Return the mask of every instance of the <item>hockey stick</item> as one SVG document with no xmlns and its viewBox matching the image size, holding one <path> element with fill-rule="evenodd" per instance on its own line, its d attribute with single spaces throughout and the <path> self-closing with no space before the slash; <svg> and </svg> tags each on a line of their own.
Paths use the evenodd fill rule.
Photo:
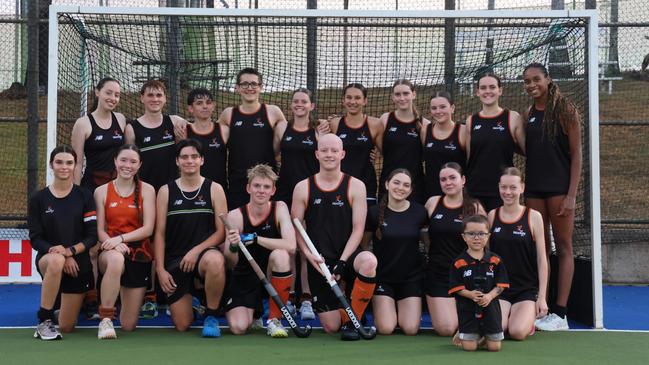
<svg viewBox="0 0 649 365">
<path fill-rule="evenodd" d="M 275 289 L 266 277 L 264 273 L 249 252 L 241 240 L 239 240 L 238 247 L 244 255 L 260 280 L 263 284 L 265 289 L 279 308 L 295 335 L 300 338 L 305 338 L 310 336 L 312 330 L 310 325 L 307 325 L 303 328 L 299 327 L 295 320 L 286 306 L 282 301 Z M 228 231 L 232 229 L 232 228 L 229 224 L 225 215 L 220 213 L 219 217 Z"/>
<path fill-rule="evenodd" d="M 368 329 L 364 328 L 355 315 L 347 299 L 328 268 L 323 261 L 319 266 L 332 290 L 344 308 L 352 323 L 363 339 L 372 340 L 376 335 L 376 330 L 373 326 Z M 298 219 L 294 217 L 293 222 L 312 254 L 318 257 L 321 257 L 317 250 Z"/>
</svg>

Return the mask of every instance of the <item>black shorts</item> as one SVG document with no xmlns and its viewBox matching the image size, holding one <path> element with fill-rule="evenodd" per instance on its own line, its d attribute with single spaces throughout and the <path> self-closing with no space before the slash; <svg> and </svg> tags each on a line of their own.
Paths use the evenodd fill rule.
<svg viewBox="0 0 649 365">
<path fill-rule="evenodd" d="M 493 340 L 497 340 L 503 332 L 502 325 L 502 318 L 501 309 L 498 300 L 493 300 L 486 308 L 482 308 L 482 318 L 477 318 L 475 308 L 477 304 L 470 302 L 465 298 L 457 298 L 456 303 L 456 307 L 458 312 L 459 328 L 460 334 L 471 335 L 488 336 Z M 470 336 L 463 336 L 467 339 L 471 339 Z"/>
<path fill-rule="evenodd" d="M 523 196 L 527 199 L 542 199 L 544 200 L 552 197 L 564 195 L 567 195 L 567 192 L 531 192 L 525 191 Z"/>
<path fill-rule="evenodd" d="M 133 261 L 127 258 L 124 261 L 125 268 L 120 280 L 120 286 L 128 288 L 147 288 L 150 286 L 151 280 L 152 262 L 141 262 Z"/>
<path fill-rule="evenodd" d="M 374 293 L 374 295 L 387 296 L 397 301 L 407 298 L 414 297 L 421 298 L 422 293 L 421 280 L 417 279 L 415 280 L 408 281 L 396 283 L 377 282 Z"/>
<path fill-rule="evenodd" d="M 92 270 L 84 272 L 79 272 L 76 278 L 64 273 L 62 275 L 59 292 L 65 294 L 82 294 L 94 289 L 95 289 L 95 281 L 93 272 Z M 36 267 L 41 277 L 44 278 L 43 274 L 40 271 L 38 263 L 42 257 L 40 257 L 36 263 Z M 75 261 L 79 262 L 75 257 Z"/>
<path fill-rule="evenodd" d="M 260 280 L 254 272 L 240 272 L 234 271 L 229 273 L 222 301 L 222 305 L 226 312 L 238 307 L 246 307 L 254 310 L 258 308 L 262 302 L 264 292 L 263 285 Z"/>
<path fill-rule="evenodd" d="M 478 199 L 483 206 L 486 212 L 488 212 L 503 205 L 503 201 L 502 200 L 499 196 L 495 197 L 487 196 L 473 196 L 473 198 Z"/>
<path fill-rule="evenodd" d="M 341 304 L 323 275 L 321 274 L 309 263 L 308 266 L 308 280 L 311 291 L 313 301 L 313 308 L 316 313 L 320 313 L 332 311 L 342 308 Z M 353 267 L 353 263 L 360 250 L 358 250 L 348 258 L 345 272 L 338 284 L 343 291 L 352 288 L 356 275 Z M 331 272 L 338 260 L 327 260 L 324 261 Z"/>
<path fill-rule="evenodd" d="M 538 290 L 534 288 L 531 289 L 513 290 L 509 288 L 502 293 L 498 298 L 506 301 L 512 304 L 512 305 L 520 302 L 528 300 L 534 302 L 536 302 L 538 298 Z"/>
<path fill-rule="evenodd" d="M 430 297 L 452 298 L 453 295 L 448 294 L 449 288 L 449 278 L 441 279 L 429 271 L 431 270 L 427 270 L 423 285 L 423 289 L 426 295 Z"/>
<path fill-rule="evenodd" d="M 198 257 L 196 265 L 193 272 L 183 272 L 180 268 L 181 257 L 169 262 L 165 263 L 165 269 L 169 272 L 177 286 L 175 291 L 171 295 L 167 295 L 167 303 L 170 305 L 181 299 L 185 294 L 198 295 L 203 288 L 201 285 L 197 285 L 197 283 L 204 284 L 204 279 L 200 276 L 198 268 L 203 255 L 210 250 L 219 250 L 213 247 L 210 247 L 201 252 Z"/>
</svg>

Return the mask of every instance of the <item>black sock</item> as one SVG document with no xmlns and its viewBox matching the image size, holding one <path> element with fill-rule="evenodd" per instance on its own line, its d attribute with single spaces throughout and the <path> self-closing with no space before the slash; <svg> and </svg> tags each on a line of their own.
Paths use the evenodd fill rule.
<svg viewBox="0 0 649 365">
<path fill-rule="evenodd" d="M 212 309 L 208 307 L 207 306 L 205 313 L 205 317 L 210 316 L 218 317 L 218 309 Z"/>
<path fill-rule="evenodd" d="M 566 307 L 558 305 L 555 305 L 553 312 L 562 318 L 564 318 L 566 317 L 567 309 Z"/>
<path fill-rule="evenodd" d="M 53 320 L 54 318 L 54 310 L 52 309 L 46 309 L 42 307 L 41 306 L 37 313 L 37 318 L 38 316 L 39 323 L 43 322 L 48 319 Z"/>
</svg>

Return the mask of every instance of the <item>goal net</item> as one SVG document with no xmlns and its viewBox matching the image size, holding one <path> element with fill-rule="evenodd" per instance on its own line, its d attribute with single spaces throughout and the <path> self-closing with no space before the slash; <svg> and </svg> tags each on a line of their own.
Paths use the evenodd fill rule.
<svg viewBox="0 0 649 365">
<path fill-rule="evenodd" d="M 393 12 L 302 10 L 297 11 L 133 8 L 86 8 L 60 6 L 51 10 L 48 133 L 48 152 L 57 143 L 68 142 L 73 121 L 92 107 L 93 87 L 101 77 L 111 76 L 121 81 L 122 95 L 118 110 L 131 119 L 143 113 L 138 92 L 142 84 L 149 79 L 162 79 L 168 87 L 167 112 L 187 117 L 185 99 L 188 91 L 196 87 L 207 87 L 215 94 L 218 111 L 239 103 L 234 88 L 236 73 L 244 67 L 256 67 L 264 76 L 263 102 L 279 105 L 290 119 L 289 104 L 292 90 L 308 86 L 315 94 L 318 118 L 342 113 L 341 92 L 346 83 L 359 82 L 369 88 L 367 114 L 377 116 L 394 108 L 390 95 L 392 83 L 405 77 L 416 85 L 418 110 L 427 117 L 430 94 L 441 89 L 454 94 L 456 108 L 454 120 L 462 121 L 480 109 L 480 102 L 474 95 L 476 76 L 489 70 L 503 78 L 504 92 L 500 105 L 523 112 L 531 101 L 522 89 L 522 70 L 531 61 L 546 64 L 562 91 L 576 103 L 583 116 L 584 166 L 577 204 L 575 231 L 575 249 L 577 254 L 592 258 L 599 270 L 599 205 L 598 166 L 591 162 L 598 157 L 597 131 L 590 127 L 597 124 L 597 52 L 596 13 L 587 11 L 503 12 Z M 517 158 L 516 164 L 523 169 L 525 159 Z"/>
</svg>

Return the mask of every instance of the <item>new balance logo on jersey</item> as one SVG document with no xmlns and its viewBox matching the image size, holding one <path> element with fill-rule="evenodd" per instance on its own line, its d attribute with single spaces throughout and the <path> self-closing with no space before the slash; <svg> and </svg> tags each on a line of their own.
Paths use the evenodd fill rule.
<svg viewBox="0 0 649 365">
<path fill-rule="evenodd" d="M 147 136 L 143 138 L 143 143 L 147 143 L 151 141 L 151 137 L 149 136 Z"/>
<path fill-rule="evenodd" d="M 526 236 L 526 232 L 523 229 L 522 225 L 518 225 L 516 230 L 512 232 L 514 233 L 513 234 L 521 237 L 525 237 Z"/>
<path fill-rule="evenodd" d="M 94 140 L 97 141 L 102 141 L 103 139 L 103 135 L 97 135 Z"/>
<path fill-rule="evenodd" d="M 54 209 L 50 206 L 49 205 L 45 211 L 45 214 L 52 214 L 54 213 Z"/>
<path fill-rule="evenodd" d="M 430 142 L 426 144 L 426 148 L 432 148 L 434 144 L 433 142 Z"/>
<path fill-rule="evenodd" d="M 176 206 L 178 206 L 182 204 L 183 202 L 183 200 L 181 199 L 179 199 L 175 201 L 173 205 Z"/>
<path fill-rule="evenodd" d="M 383 222 L 382 225 L 382 227 L 386 227 L 389 225 L 385 222 Z"/>
<path fill-rule="evenodd" d="M 466 270 L 463 273 L 463 277 L 470 277 L 472 274 L 472 270 L 470 269 Z"/>
<path fill-rule="evenodd" d="M 315 200 L 314 198 L 313 204 L 316 205 L 317 205 L 321 204 L 322 200 L 321 198 L 316 198 Z"/>
<path fill-rule="evenodd" d="M 441 220 L 442 219 L 444 215 L 442 214 L 436 214 L 434 217 L 434 219 L 439 220 Z"/>
<path fill-rule="evenodd" d="M 293 137 L 291 136 L 287 136 L 285 139 L 285 141 L 291 141 Z"/>
<path fill-rule="evenodd" d="M 337 199 L 333 202 L 332 203 L 333 206 L 337 206 L 341 207 L 344 206 L 344 202 L 341 200 L 341 196 L 339 195 L 337 195 L 336 198 Z"/>
<path fill-rule="evenodd" d="M 534 123 L 536 119 L 537 118 L 533 116 L 529 118 L 528 123 Z"/>
<path fill-rule="evenodd" d="M 482 125 L 475 125 L 473 129 L 476 130 L 477 130 L 481 129 Z"/>
<path fill-rule="evenodd" d="M 262 121 L 258 118 L 253 124 L 254 127 L 262 128 L 265 125 L 263 121 Z"/>
<path fill-rule="evenodd" d="M 494 126 L 493 125 L 492 130 L 504 131 L 506 129 L 502 126 L 502 122 L 498 121 L 500 122 L 497 122 L 496 126 Z"/>
<path fill-rule="evenodd" d="M 113 208 L 117 207 L 118 203 L 116 202 L 112 202 L 109 204 L 109 208 Z"/>
<path fill-rule="evenodd" d="M 444 146 L 445 149 L 454 150 L 458 149 L 457 148 L 457 146 L 452 142 L 451 141 L 448 145 Z"/>
<path fill-rule="evenodd" d="M 390 129 L 389 127 L 389 132 L 395 132 L 397 131 L 397 127 L 391 127 Z"/>
<path fill-rule="evenodd" d="M 500 233 L 502 228 L 500 227 L 495 227 L 493 231 L 495 233 Z"/>
<path fill-rule="evenodd" d="M 347 134 L 343 134 L 345 133 L 341 134 L 340 133 L 339 138 L 344 139 L 347 137 Z"/>
<path fill-rule="evenodd" d="M 234 125 L 235 127 L 239 127 L 243 125 L 243 121 L 236 121 Z"/>
</svg>

